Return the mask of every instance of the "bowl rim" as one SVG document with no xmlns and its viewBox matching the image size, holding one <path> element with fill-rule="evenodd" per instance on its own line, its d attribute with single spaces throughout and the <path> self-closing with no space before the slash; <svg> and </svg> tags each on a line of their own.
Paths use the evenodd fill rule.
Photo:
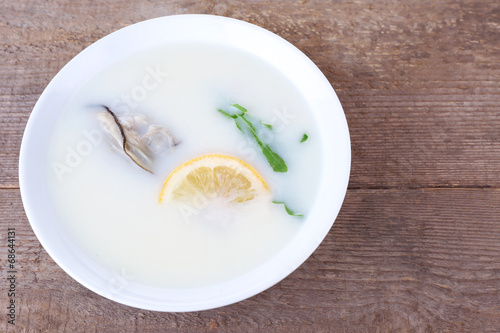
<svg viewBox="0 0 500 333">
<path fill-rule="evenodd" d="M 238 302 L 255 295 L 278 283 L 302 264 L 316 249 L 327 235 L 338 215 L 347 190 L 350 171 L 351 156 L 349 132 L 344 112 L 335 91 L 321 71 L 304 53 L 281 37 L 267 30 L 247 22 L 221 16 L 193 14 L 160 17 L 140 22 L 118 30 L 100 39 L 86 48 L 65 65 L 46 87 L 35 105 L 27 123 L 21 144 L 19 162 L 19 179 L 21 196 L 25 211 L 33 231 L 46 251 L 59 266 L 74 279 L 87 288 L 107 298 L 126 305 L 147 310 L 177 312 L 208 310 Z M 63 235 L 50 226 L 49 218 L 54 218 L 54 213 L 45 194 L 40 170 L 35 170 L 44 157 L 42 153 L 50 134 L 43 130 L 52 120 L 41 116 L 55 103 L 60 103 L 59 96 L 79 86 L 77 79 L 79 73 L 81 82 L 117 60 L 116 51 L 122 51 L 121 60 L 149 46 L 185 40 L 221 43 L 251 52 L 288 73 L 291 80 L 304 80 L 300 89 L 310 106 L 319 126 L 324 155 L 322 179 L 315 204 L 311 210 L 311 223 L 304 235 L 296 235 L 276 256 L 242 278 L 201 289 L 163 290 L 129 284 L 117 292 L 109 292 L 105 281 L 98 281 L 95 276 L 88 272 L 90 264 L 67 248 L 68 244 L 56 241 Z M 169 31 L 172 27 L 178 28 L 174 34 L 156 34 L 160 30 Z M 87 63 L 95 64 L 94 69 L 83 73 L 85 67 L 80 67 Z M 149 297 L 141 297 L 138 290 L 148 293 Z M 108 275 L 107 280 L 114 278 Z"/>
</svg>

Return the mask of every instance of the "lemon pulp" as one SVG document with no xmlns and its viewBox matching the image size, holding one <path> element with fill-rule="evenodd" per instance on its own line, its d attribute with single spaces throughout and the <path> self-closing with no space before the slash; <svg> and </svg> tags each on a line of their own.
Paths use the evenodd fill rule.
<svg viewBox="0 0 500 333">
<path fill-rule="evenodd" d="M 164 183 L 162 190 L 159 197 L 159 204 L 166 200 L 180 200 L 186 202 L 193 202 L 201 200 L 220 199 L 232 203 L 240 203 L 254 199 L 258 195 L 269 192 L 269 188 L 264 180 L 254 168 L 245 162 L 235 157 L 221 154 L 209 154 L 195 158 L 184 163 L 175 169 L 168 177 Z"/>
</svg>

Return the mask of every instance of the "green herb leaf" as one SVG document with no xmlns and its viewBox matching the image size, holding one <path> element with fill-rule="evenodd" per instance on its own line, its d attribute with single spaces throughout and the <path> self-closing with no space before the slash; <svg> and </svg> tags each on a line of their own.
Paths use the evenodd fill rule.
<svg viewBox="0 0 500 333">
<path fill-rule="evenodd" d="M 273 204 L 281 204 L 283 205 L 285 209 L 288 214 L 288 215 L 298 217 L 304 217 L 304 215 L 299 213 L 295 213 L 289 208 L 288 207 L 284 202 L 278 201 L 272 201 Z"/>
<path fill-rule="evenodd" d="M 266 124 L 261 122 L 261 126 L 262 125 L 266 127 L 271 130 L 273 129 L 273 126 L 269 124 Z"/>
<path fill-rule="evenodd" d="M 246 126 L 246 125 L 243 119 L 242 119 L 237 116 L 235 120 L 235 124 L 238 129 L 244 134 L 246 134 L 245 130 Z"/>
<path fill-rule="evenodd" d="M 225 116 L 229 118 L 235 119 L 239 116 L 235 115 L 232 115 L 226 112 L 221 109 L 218 109 L 219 112 Z"/>
<path fill-rule="evenodd" d="M 266 125 L 252 117 L 247 114 L 247 109 L 237 104 L 232 104 L 232 106 L 242 112 L 240 113 L 231 114 L 218 108 L 219 112 L 228 118 L 231 118 L 235 120 L 235 124 L 240 131 L 246 135 L 248 135 L 253 138 L 262 151 L 263 154 L 266 159 L 275 172 L 287 172 L 288 168 L 284 160 L 275 152 L 272 149 L 268 144 L 264 143 L 262 139 L 259 137 L 256 125 L 261 125 L 269 129 L 270 125 Z"/>
<path fill-rule="evenodd" d="M 246 109 L 238 104 L 232 104 L 232 106 L 240 110 L 241 112 L 242 110 L 242 114 L 243 114 L 247 112 L 247 109 Z"/>
<path fill-rule="evenodd" d="M 283 173 L 288 171 L 287 165 L 286 164 L 284 160 L 267 145 L 263 146 L 261 149 L 264 155 L 273 169 L 273 171 Z"/>
<path fill-rule="evenodd" d="M 307 141 L 308 137 L 308 135 L 304 133 L 304 134 L 300 142 L 302 143 L 306 141 Z"/>
</svg>

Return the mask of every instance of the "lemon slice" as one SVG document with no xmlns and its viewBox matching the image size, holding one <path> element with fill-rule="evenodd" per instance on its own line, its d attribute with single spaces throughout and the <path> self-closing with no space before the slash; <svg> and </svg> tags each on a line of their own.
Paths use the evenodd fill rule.
<svg viewBox="0 0 500 333">
<path fill-rule="evenodd" d="M 175 169 L 168 177 L 164 183 L 159 199 L 160 204 L 166 200 L 179 200 L 190 203 L 198 202 L 201 200 L 206 202 L 213 199 L 218 199 L 225 202 L 236 203 L 240 203 L 251 200 L 262 194 L 268 193 L 269 189 L 266 183 L 255 169 L 245 162 L 235 157 L 219 154 L 209 154 L 187 161 Z"/>
</svg>

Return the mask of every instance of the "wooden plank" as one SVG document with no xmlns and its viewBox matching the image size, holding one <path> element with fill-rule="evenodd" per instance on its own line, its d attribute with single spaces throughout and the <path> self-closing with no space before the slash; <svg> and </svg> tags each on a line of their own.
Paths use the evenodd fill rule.
<svg viewBox="0 0 500 333">
<path fill-rule="evenodd" d="M 0 57 L 3 61 L 0 76 L 0 187 L 18 187 L 17 161 L 22 132 L 30 112 L 43 89 L 60 68 L 76 54 L 94 41 L 121 27 L 155 16 L 185 13 L 206 13 L 224 15 L 252 22 L 279 34 L 303 50 L 321 68 L 336 90 L 345 109 L 350 127 L 353 150 L 351 188 L 448 187 L 500 187 L 500 119 L 498 112 L 500 97 L 500 35 L 498 31 L 500 4 L 496 0 L 421 2 L 417 3 L 381 1 L 376 4 L 365 2 L 249 1 L 237 5 L 229 1 L 206 2 L 190 1 L 150 2 L 116 1 L 70 2 L 59 0 L 51 0 L 37 3 L 13 2 L 3 4 L 0 26 Z"/>
<path fill-rule="evenodd" d="M 4 236 L 8 227 L 16 227 L 20 269 L 18 289 L 19 331 L 132 332 L 232 332 L 236 331 L 297 332 L 496 332 L 500 326 L 500 274 L 499 171 L 500 33 L 500 4 L 497 0 L 420 2 L 382 0 L 376 3 L 361 1 L 314 2 L 293 0 L 281 1 L 161 1 L 139 2 L 131 0 L 79 2 L 52 0 L 33 2 L 3 2 L 0 14 L 0 195 L 0 230 Z M 323 243 L 305 264 L 278 285 L 248 300 L 219 309 L 185 314 L 172 314 L 138 310 L 111 302 L 87 290 L 74 281 L 53 262 L 37 241 L 24 215 L 18 192 L 17 162 L 22 133 L 30 112 L 43 89 L 62 66 L 92 42 L 120 28 L 152 17 L 182 13 L 199 13 L 223 15 L 255 23 L 284 37 L 302 50 L 319 66 L 336 90 L 345 109 L 351 132 L 353 159 L 350 187 L 340 217 Z M 6 245 L 0 245 L 0 272 L 3 292 L 7 286 L 5 278 Z M 7 293 L 1 292 L 0 303 L 6 305 Z M 5 331 L 10 328 L 3 319 L 0 326 Z"/>
<path fill-rule="evenodd" d="M 323 243 L 302 266 L 279 284 L 256 296 L 236 304 L 208 311 L 188 313 L 162 313 L 135 309 L 109 301 L 85 289 L 63 272 L 50 258 L 37 241 L 23 213 L 18 190 L 0 190 L 0 221 L 2 236 L 8 227 L 16 227 L 19 258 L 18 291 L 18 329 L 30 331 L 119 332 L 207 332 L 211 331 L 230 332 L 342 332 L 495 332 L 500 326 L 500 205 L 500 189 L 349 190 L 341 214 Z M 2 277 L 5 269 L 6 246 L 2 244 L 0 256 Z M 0 327 L 7 329 L 6 320 L 1 320 Z M 7 296 L 2 292 L 2 305 Z"/>
</svg>

